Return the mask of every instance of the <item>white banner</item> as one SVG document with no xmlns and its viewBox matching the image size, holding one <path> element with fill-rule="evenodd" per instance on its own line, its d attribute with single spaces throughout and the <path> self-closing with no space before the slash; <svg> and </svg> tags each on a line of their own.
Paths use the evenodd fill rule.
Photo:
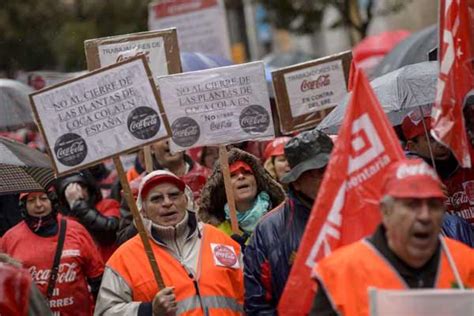
<svg viewBox="0 0 474 316">
<path fill-rule="evenodd" d="M 168 123 L 163 121 L 162 113 L 156 98 L 156 91 L 153 82 L 149 79 L 150 71 L 145 64 L 145 57 L 141 56 L 122 63 L 101 69 L 73 80 L 60 84 L 30 95 L 35 114 L 47 143 L 57 172 L 61 173 L 77 169 L 115 155 L 155 141 L 168 136 Z"/>
<path fill-rule="evenodd" d="M 149 6 L 148 25 L 150 30 L 157 30 L 172 27 L 177 27 L 179 47 L 181 52 L 199 52 L 224 57 L 231 59 L 230 43 L 224 4 L 221 0 L 183 0 L 174 2 L 169 1 L 165 2 L 151 3 Z"/>
<path fill-rule="evenodd" d="M 347 92 L 344 71 L 341 60 L 335 60 L 330 62 L 313 66 L 296 71 L 287 73 L 284 76 L 288 94 L 291 112 L 292 116 L 295 117 L 334 107 L 340 102 Z"/>
<path fill-rule="evenodd" d="M 236 143 L 248 140 L 267 139 L 274 137 L 274 130 L 267 86 L 264 74 L 264 67 L 262 62 L 255 62 L 245 64 L 174 75 L 158 78 L 157 83 L 160 90 L 161 99 L 171 125 L 172 137 L 171 150 L 177 151 L 199 146 Z"/>
</svg>

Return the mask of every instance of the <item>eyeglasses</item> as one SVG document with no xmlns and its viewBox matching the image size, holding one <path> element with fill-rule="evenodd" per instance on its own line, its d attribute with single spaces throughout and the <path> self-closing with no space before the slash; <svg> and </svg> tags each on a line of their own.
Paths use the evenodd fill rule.
<svg viewBox="0 0 474 316">
<path fill-rule="evenodd" d="M 165 202 L 165 198 L 167 197 L 171 202 L 176 202 L 183 194 L 183 192 L 179 191 L 175 191 L 165 194 L 158 193 L 151 196 L 149 200 L 153 203 L 162 204 Z"/>
</svg>

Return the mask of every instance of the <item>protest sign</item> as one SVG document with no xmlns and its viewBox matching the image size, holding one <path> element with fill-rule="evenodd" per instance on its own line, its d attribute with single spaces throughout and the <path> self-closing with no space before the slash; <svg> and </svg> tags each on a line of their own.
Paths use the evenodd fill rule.
<svg viewBox="0 0 474 316">
<path fill-rule="evenodd" d="M 178 31 L 178 38 L 181 51 L 188 52 L 199 52 L 224 57 L 231 59 L 230 43 L 227 23 L 226 18 L 226 11 L 222 0 L 204 0 L 200 1 L 190 0 L 182 0 L 178 1 L 160 1 L 149 4 L 148 22 L 149 30 L 154 30 L 172 27 L 176 27 Z"/>
<path fill-rule="evenodd" d="M 275 96 L 280 124 L 281 131 L 286 134 L 316 126 L 342 99 L 347 93 L 347 86 L 352 55 L 350 51 L 339 53 L 339 54 L 279 69 L 272 72 L 272 78 L 275 91 Z"/>
<path fill-rule="evenodd" d="M 268 92 L 264 74 L 264 67 L 262 62 L 255 62 L 245 64 L 161 77 L 157 79 L 162 101 L 171 125 L 173 142 L 169 145 L 174 152 L 198 146 L 217 145 L 236 143 L 248 140 L 269 139 L 274 137 L 274 130 Z"/>
<path fill-rule="evenodd" d="M 89 70 L 94 70 L 98 68 L 108 66 L 135 56 L 141 54 L 145 55 L 148 62 L 154 78 L 165 75 L 181 72 L 181 66 L 179 50 L 177 39 L 176 28 L 163 30 L 144 32 L 115 36 L 86 40 L 84 44 L 88 67 Z"/>
<path fill-rule="evenodd" d="M 84 75 L 41 90 L 30 95 L 30 99 L 37 123 L 44 137 L 56 173 L 60 174 L 81 169 L 113 156 L 129 151 L 169 136 L 170 130 L 162 107 L 158 102 L 158 94 L 152 79 L 150 70 L 145 60 L 145 56 L 141 55 L 120 63 L 106 67 Z"/>
</svg>

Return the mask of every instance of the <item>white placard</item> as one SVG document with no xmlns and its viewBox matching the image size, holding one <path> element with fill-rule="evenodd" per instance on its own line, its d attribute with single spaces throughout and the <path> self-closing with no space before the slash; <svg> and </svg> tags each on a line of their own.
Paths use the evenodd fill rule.
<svg viewBox="0 0 474 316">
<path fill-rule="evenodd" d="M 136 56 L 139 54 L 144 54 L 150 66 L 154 78 L 168 74 L 168 70 L 166 56 L 164 41 L 163 37 L 154 37 L 150 38 L 146 38 L 137 40 L 130 40 L 118 43 L 104 44 L 98 44 L 98 54 L 101 67 L 107 66 L 127 59 L 131 57 Z"/>
<path fill-rule="evenodd" d="M 88 74 L 30 95 L 36 118 L 39 123 L 57 172 L 62 173 L 76 169 L 168 136 L 167 122 L 164 122 L 156 96 L 153 83 L 149 78 L 150 71 L 145 64 L 145 56 L 141 56 Z"/>
<path fill-rule="evenodd" d="M 199 52 L 224 57 L 231 59 L 230 43 L 226 17 L 226 12 L 222 0 L 203 0 L 199 1 L 191 0 L 182 0 L 178 2 L 163 2 L 153 3 L 149 5 L 148 25 L 150 30 L 157 30 L 172 27 L 177 28 L 179 46 L 181 52 Z"/>
<path fill-rule="evenodd" d="M 284 78 L 288 93 L 291 112 L 292 116 L 295 117 L 330 108 L 336 106 L 347 92 L 344 71 L 341 60 L 335 60 L 330 62 L 306 68 L 285 74 Z"/>
<path fill-rule="evenodd" d="M 236 143 L 248 140 L 268 139 L 274 137 L 274 130 L 267 86 L 264 74 L 264 67 L 262 61 L 244 64 L 174 75 L 158 78 L 157 83 L 160 90 L 161 99 L 171 125 L 172 137 L 171 150 L 176 151 L 199 146 Z"/>
</svg>

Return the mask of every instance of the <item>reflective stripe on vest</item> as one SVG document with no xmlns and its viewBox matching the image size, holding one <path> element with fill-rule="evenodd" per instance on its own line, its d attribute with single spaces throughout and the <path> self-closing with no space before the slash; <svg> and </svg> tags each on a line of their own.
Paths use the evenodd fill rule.
<svg viewBox="0 0 474 316">
<path fill-rule="evenodd" d="M 201 296 L 202 303 L 207 310 L 211 309 L 216 308 L 228 309 L 234 312 L 243 313 L 243 305 L 239 304 L 237 300 L 231 297 L 217 296 Z M 201 308 L 201 304 L 198 296 L 197 295 L 185 299 L 181 301 L 177 302 L 177 315 L 190 311 L 194 309 Z"/>
</svg>

